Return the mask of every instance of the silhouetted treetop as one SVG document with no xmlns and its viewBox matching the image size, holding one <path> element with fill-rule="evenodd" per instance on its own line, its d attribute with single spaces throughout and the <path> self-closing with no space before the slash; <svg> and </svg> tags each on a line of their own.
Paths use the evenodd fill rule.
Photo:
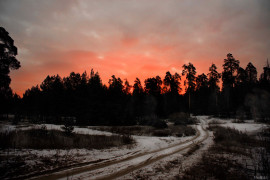
<svg viewBox="0 0 270 180">
<path fill-rule="evenodd" d="M 196 75 L 196 69 L 192 63 L 188 63 L 187 66 L 185 63 L 182 67 L 183 69 L 182 73 L 183 77 L 185 75 L 186 77 L 186 81 L 185 79 L 184 84 L 186 87 L 186 91 L 194 92 L 195 91 L 196 83 L 195 85 Z"/>
<path fill-rule="evenodd" d="M 14 97 L 10 87 L 11 79 L 9 75 L 10 71 L 11 70 L 15 70 L 21 68 L 20 63 L 16 58 L 17 53 L 17 48 L 14 44 L 14 40 L 10 37 L 8 32 L 2 27 L 0 27 L 0 114 L 4 112 L 6 112 L 10 111 L 13 101 L 12 103 L 12 96 L 14 101 L 15 99 L 15 95 Z"/>
<path fill-rule="evenodd" d="M 199 91 L 202 89 L 207 89 L 208 87 L 208 80 L 207 76 L 203 73 L 204 74 L 198 75 L 198 77 L 196 79 L 196 90 Z"/>
<path fill-rule="evenodd" d="M 54 76 L 47 76 L 43 82 L 41 83 L 40 88 L 43 89 L 41 90 L 45 92 L 54 91 L 59 91 L 63 89 L 64 88 L 63 83 L 63 82 L 62 78 L 58 75 Z"/>
<path fill-rule="evenodd" d="M 112 75 L 111 79 L 109 79 L 109 92 L 116 95 L 121 95 L 123 92 L 123 87 L 124 89 L 123 82 L 121 79 L 122 78 L 116 78 L 115 75 Z"/>
<path fill-rule="evenodd" d="M 247 73 L 242 67 L 239 67 L 237 71 L 236 82 L 237 86 L 238 85 L 247 83 L 247 76 L 248 78 Z"/>
<path fill-rule="evenodd" d="M 237 71 L 239 67 L 239 60 L 236 60 L 231 53 L 228 53 L 227 55 L 227 59 L 224 59 L 223 70 L 222 75 L 223 87 L 229 86 L 227 87 L 232 87 L 234 86 L 236 81 Z"/>
<path fill-rule="evenodd" d="M 127 94 L 131 94 L 131 89 L 132 87 L 129 83 L 127 79 L 125 79 L 124 88 L 124 93 Z"/>
<path fill-rule="evenodd" d="M 17 48 L 14 44 L 14 40 L 10 37 L 8 32 L 2 27 L 0 27 L 0 89 L 1 91 L 5 91 L 9 89 L 9 87 L 11 80 L 9 76 L 10 70 L 15 70 L 21 68 L 20 63 L 16 58 L 17 52 Z"/>
<path fill-rule="evenodd" d="M 168 87 L 167 90 L 169 93 L 178 94 L 181 90 L 181 86 L 180 88 L 181 82 L 180 84 L 181 76 L 177 73 L 176 73 L 173 75 L 168 71 L 165 76 L 164 81 L 163 79 L 164 85 Z"/>
<path fill-rule="evenodd" d="M 245 68 L 247 75 L 247 81 L 250 83 L 256 83 L 257 81 L 257 70 L 255 66 L 250 62 L 247 64 L 246 70 Z"/>
<path fill-rule="evenodd" d="M 270 68 L 269 63 L 267 58 L 267 63 L 265 67 L 263 67 L 263 72 L 260 77 L 260 81 L 263 82 L 270 82 Z"/>
<path fill-rule="evenodd" d="M 139 78 L 136 78 L 135 82 L 134 80 L 133 91 L 133 95 L 140 95 L 144 93 L 143 86 L 142 88 L 141 82 Z"/>
<path fill-rule="evenodd" d="M 217 72 L 217 68 L 215 64 L 212 63 L 211 67 L 209 67 L 209 73 L 206 75 L 208 75 L 209 83 L 209 88 L 212 90 L 219 90 L 219 89 L 218 83 L 220 82 L 221 75 L 222 74 Z"/>
<path fill-rule="evenodd" d="M 161 94 L 161 89 L 162 81 L 160 77 L 158 76 L 155 77 L 146 79 L 145 82 L 145 92 L 152 95 L 157 96 Z"/>
<path fill-rule="evenodd" d="M 98 72 L 95 73 L 93 69 L 91 69 L 90 79 L 89 80 L 89 84 L 91 88 L 100 88 L 104 85 L 102 85 L 102 81 L 100 77 Z"/>
</svg>

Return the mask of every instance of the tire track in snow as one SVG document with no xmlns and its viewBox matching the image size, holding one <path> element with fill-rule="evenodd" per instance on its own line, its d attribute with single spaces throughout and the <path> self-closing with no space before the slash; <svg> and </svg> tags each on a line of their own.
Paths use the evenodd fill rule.
<svg viewBox="0 0 270 180">
<path fill-rule="evenodd" d="M 134 160 L 134 159 L 142 157 L 147 155 L 151 155 L 152 153 L 152 156 L 141 163 L 134 165 L 129 166 L 114 173 L 101 177 L 96 178 L 99 179 L 113 179 L 128 174 L 128 173 L 141 168 L 159 160 L 169 156 L 171 155 L 182 151 L 198 144 L 205 140 L 208 136 L 208 132 L 204 129 L 203 125 L 202 125 L 204 121 L 202 119 L 200 127 L 202 128 L 202 131 L 206 133 L 206 136 L 202 139 L 196 142 L 193 141 L 200 139 L 202 136 L 202 134 L 198 129 L 196 125 L 196 132 L 197 130 L 196 136 L 183 142 L 172 145 L 159 149 L 147 152 L 132 155 L 123 159 L 121 159 L 115 160 L 115 159 L 108 161 L 100 163 L 80 166 L 78 164 L 68 169 L 61 170 L 55 171 L 50 171 L 51 174 L 47 175 L 36 176 L 30 179 L 48 180 L 66 178 L 67 176 L 71 177 L 88 172 L 104 168 L 115 165 Z M 155 157 L 154 156 L 163 151 L 165 151 L 173 148 L 177 148 L 177 149 L 172 152 L 159 155 Z M 180 148 L 176 147 L 181 146 Z M 182 146 L 185 145 L 187 146 Z"/>
<path fill-rule="evenodd" d="M 205 130 L 203 126 L 201 126 L 202 130 L 205 132 L 205 136 L 201 139 L 191 144 L 189 144 L 180 148 L 177 149 L 172 152 L 165 154 L 163 154 L 153 158 L 150 158 L 144 161 L 143 162 L 136 165 L 129 166 L 126 168 L 106 176 L 95 178 L 97 180 L 108 180 L 118 178 L 122 176 L 126 175 L 136 170 L 138 170 L 155 162 L 160 160 L 164 158 L 180 152 L 201 143 L 209 137 L 209 135 L 208 131 Z"/>
</svg>

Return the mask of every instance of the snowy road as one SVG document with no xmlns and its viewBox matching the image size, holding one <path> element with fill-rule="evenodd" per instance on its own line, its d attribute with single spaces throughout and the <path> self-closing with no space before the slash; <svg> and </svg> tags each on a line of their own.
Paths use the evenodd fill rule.
<svg viewBox="0 0 270 180">
<path fill-rule="evenodd" d="M 37 177 L 31 179 L 68 179 L 66 178 L 75 179 L 113 179 L 118 178 L 134 171 L 142 168 L 151 164 L 164 158 L 188 149 L 202 142 L 209 137 L 208 133 L 205 129 L 206 122 L 204 118 L 200 118 L 200 124 L 196 126 L 197 134 L 192 138 L 183 142 L 153 151 L 136 154 L 131 155 L 123 159 L 119 159 L 110 161 L 83 166 L 69 169 L 63 171 L 57 172 L 47 175 Z"/>
</svg>

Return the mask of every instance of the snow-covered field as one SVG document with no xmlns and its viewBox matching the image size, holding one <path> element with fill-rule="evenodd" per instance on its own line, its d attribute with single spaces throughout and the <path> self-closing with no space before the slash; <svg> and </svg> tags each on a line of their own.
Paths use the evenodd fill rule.
<svg viewBox="0 0 270 180">
<path fill-rule="evenodd" d="M 74 163 L 99 162 L 103 162 L 115 160 L 123 159 L 129 156 L 147 152 L 170 146 L 178 143 L 186 141 L 193 137 L 163 137 L 141 136 L 132 136 L 135 141 L 135 145 L 126 145 L 119 147 L 114 147 L 112 148 L 99 150 L 95 149 L 87 150 L 89 149 L 75 149 L 65 150 L 45 149 L 41 150 L 25 149 L 14 149 L 6 151 L 0 150 L 0 157 L 15 156 L 25 157 L 24 158 L 25 167 L 29 168 L 33 168 L 33 172 L 35 166 L 43 167 L 42 171 L 51 169 L 53 166 L 46 166 L 43 161 L 47 159 L 51 159 L 49 160 L 56 163 L 61 161 L 65 161 L 70 164 Z M 61 130 L 61 125 L 54 125 L 50 124 L 38 125 L 21 126 L 17 126 L 6 124 L 1 124 L 0 128 L 0 132 L 19 130 L 18 129 L 24 130 L 32 128 L 37 128 L 41 126 L 46 126 L 47 129 Z M 104 135 L 109 136 L 113 133 L 102 131 L 94 130 L 90 128 L 86 127 L 82 128 L 78 127 L 74 127 L 74 132 L 76 133 L 94 135 Z"/>
<path fill-rule="evenodd" d="M 88 150 L 88 149 L 53 150 L 45 149 L 41 150 L 25 149 L 15 149 L 7 151 L 0 150 L 0 157 L 11 156 L 20 156 L 25 158 L 25 167 L 32 169 L 37 172 L 49 170 L 58 166 L 44 165 L 44 159 L 50 159 L 50 161 L 55 162 L 63 161 L 67 163 L 66 165 L 82 163 L 104 163 L 124 159 L 128 157 L 137 155 L 157 150 L 178 144 L 178 143 L 185 142 L 195 137 L 192 136 L 188 137 L 164 137 L 142 136 L 132 136 L 136 144 L 99 150 L 95 149 Z M 188 149 L 178 154 L 174 154 L 159 161 L 140 169 L 126 175 L 121 178 L 128 179 L 133 179 L 136 175 L 143 174 L 147 174 L 151 176 L 159 174 L 157 177 L 161 178 L 172 177 L 173 174 L 177 174 L 179 170 L 179 166 L 166 173 L 166 166 L 175 161 L 181 162 L 182 166 L 186 168 L 192 166 L 192 164 L 196 162 L 213 142 L 212 139 L 212 134 L 210 133 L 208 138 L 202 143 L 200 151 L 197 151 L 188 158 L 183 155 Z M 253 133 L 259 131 L 269 126 L 251 121 L 245 121 L 245 123 L 233 123 L 233 119 L 223 120 L 206 116 L 196 116 L 200 120 L 203 128 L 207 128 L 207 123 L 215 121 L 219 126 L 234 128 L 242 132 Z M 125 168 L 126 167 L 133 166 L 142 162 L 147 159 L 150 159 L 176 150 L 172 148 L 167 150 L 154 154 L 147 154 L 133 159 L 133 161 L 125 162 L 116 166 L 112 166 L 106 169 L 99 169 L 92 172 L 91 176 L 102 176 L 107 173 L 114 172 Z M 25 130 L 30 128 L 44 126 L 48 129 L 61 130 L 61 125 L 46 124 L 42 125 L 16 126 L 7 124 L 0 124 L 0 132 L 9 131 L 13 131 L 17 129 Z M 91 127 L 75 127 L 74 132 L 79 134 L 102 135 L 111 136 L 112 132 L 108 132 L 91 129 Z M 88 174 L 79 174 L 77 178 L 89 177 Z M 35 170 L 35 166 L 44 166 L 42 169 Z M 161 175 L 158 170 L 162 167 L 164 171 Z M 201 129 L 200 132 L 205 133 Z M 191 141 L 190 143 L 196 143 Z M 76 176 L 72 177 L 76 179 Z"/>
<path fill-rule="evenodd" d="M 99 169 L 94 171 L 82 173 L 72 176 L 72 178 L 77 179 L 89 179 L 87 178 L 91 177 L 94 179 L 102 177 L 103 178 L 104 176 L 119 172 L 119 171 L 124 170 L 129 167 L 136 167 L 152 159 L 154 159 L 161 156 L 169 154 L 173 154 L 172 157 L 170 156 L 163 159 L 162 161 L 166 162 L 171 160 L 172 158 L 179 157 L 183 157 L 182 153 L 186 152 L 187 151 L 183 151 L 180 155 L 180 153 L 173 153 L 176 151 L 182 148 L 188 147 L 188 146 L 192 145 L 198 141 L 202 140 L 206 135 L 201 126 L 197 126 L 198 129 L 200 133 L 200 135 L 196 140 L 192 141 L 188 141 L 185 143 L 178 146 L 173 147 L 162 150 L 154 153 L 146 154 L 137 158 L 132 159 L 131 161 L 127 161 L 109 166 L 108 167 Z M 143 170 L 148 172 L 157 164 L 155 163 L 147 166 L 143 168 Z M 120 179 L 133 179 L 132 177 L 133 173 L 135 173 L 138 171 L 134 171 L 134 172 L 123 177 L 120 177 Z"/>
<path fill-rule="evenodd" d="M 211 118 L 206 118 L 208 122 L 210 122 L 212 121 L 220 123 L 219 125 L 223 127 L 227 127 L 238 130 L 245 133 L 255 133 L 260 131 L 265 128 L 269 127 L 268 125 L 261 123 L 254 122 L 254 120 L 244 120 L 244 123 L 233 123 L 235 119 L 229 119 L 223 120 L 225 119 Z"/>
</svg>

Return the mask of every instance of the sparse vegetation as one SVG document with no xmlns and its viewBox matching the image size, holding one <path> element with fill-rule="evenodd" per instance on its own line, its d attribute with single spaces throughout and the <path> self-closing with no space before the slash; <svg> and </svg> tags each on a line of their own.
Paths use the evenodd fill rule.
<svg viewBox="0 0 270 180">
<path fill-rule="evenodd" d="M 200 145 L 198 144 L 196 144 L 190 148 L 184 155 L 186 156 L 190 156 L 192 154 L 200 148 Z"/>
<path fill-rule="evenodd" d="M 191 116 L 187 113 L 182 112 L 178 113 L 174 113 L 169 116 L 169 121 L 173 122 L 176 125 L 181 125 L 194 124 L 198 123 L 197 119 L 193 117 L 189 117 Z"/>
<path fill-rule="evenodd" d="M 220 156 L 222 157 L 213 156 L 212 154 L 207 154 L 207 153 L 203 155 L 201 162 L 190 168 L 189 170 L 185 171 L 183 176 L 178 179 L 189 180 L 210 179 L 226 180 L 231 179 L 235 179 L 248 180 L 249 178 L 243 170 L 243 169 L 242 165 L 225 157 Z"/>
<path fill-rule="evenodd" d="M 62 127 L 61 127 L 67 135 L 71 135 L 74 129 L 73 123 L 72 119 L 67 119 L 65 122 L 64 126 Z"/>
<path fill-rule="evenodd" d="M 257 139 L 234 129 L 226 128 L 212 125 L 209 129 L 214 131 L 214 138 L 215 144 L 206 152 L 204 154 L 200 162 L 184 172 L 181 176 L 175 177 L 178 179 L 183 179 L 187 180 L 196 179 L 249 179 L 259 176 L 269 177 L 269 167 L 270 163 L 269 158 L 269 152 L 265 151 L 269 143 L 264 143 L 261 139 Z"/>
<path fill-rule="evenodd" d="M 96 149 L 100 149 L 127 144 L 133 143 L 133 140 L 131 136 L 121 135 L 111 135 L 113 136 L 97 135 L 71 134 L 67 135 L 65 132 L 56 130 L 48 130 L 43 128 L 35 129 L 26 130 L 22 130 L 6 132 L 0 132 L 0 142 L 1 140 L 0 148 L 3 149 L 14 148 L 19 149 L 23 148 L 30 149 L 66 149 L 77 148 Z"/>
<path fill-rule="evenodd" d="M 218 120 L 214 119 L 215 120 L 211 120 L 211 121 L 207 123 L 210 125 L 222 124 L 224 123 Z"/>
<path fill-rule="evenodd" d="M 242 119 L 234 119 L 233 118 L 232 123 L 244 123 L 246 122 Z"/>
<path fill-rule="evenodd" d="M 90 128 L 102 131 L 106 131 L 122 135 L 135 135 L 154 136 L 162 137 L 167 136 L 174 136 L 178 137 L 187 136 L 192 136 L 196 134 L 196 130 L 190 126 L 180 125 L 174 125 L 170 124 L 164 129 L 155 128 L 150 126 L 115 126 L 111 127 L 107 126 L 96 127 L 92 127 Z"/>
<path fill-rule="evenodd" d="M 248 155 L 248 153 L 247 148 L 250 147 L 257 145 L 258 145 L 259 142 L 253 138 L 252 138 L 245 133 L 242 132 L 234 129 L 221 127 L 219 126 L 210 126 L 211 128 L 214 132 L 214 140 L 216 144 L 212 148 L 212 150 L 221 151 L 219 152 L 235 153 L 239 154 Z"/>
<path fill-rule="evenodd" d="M 155 128 L 162 129 L 163 129 L 168 127 L 166 122 L 163 120 L 158 118 L 157 115 L 152 114 L 152 115 L 141 117 L 137 119 L 138 124 L 140 125 L 151 126 Z"/>
</svg>

